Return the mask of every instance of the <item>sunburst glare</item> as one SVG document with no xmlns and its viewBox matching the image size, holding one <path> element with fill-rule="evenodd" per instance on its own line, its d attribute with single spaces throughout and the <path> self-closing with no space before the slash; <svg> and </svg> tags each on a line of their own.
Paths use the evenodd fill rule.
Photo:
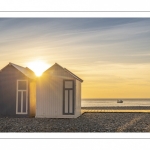
<svg viewBox="0 0 150 150">
<path fill-rule="evenodd" d="M 29 62 L 27 66 L 35 72 L 36 76 L 41 76 L 44 71 L 50 67 L 50 65 L 45 63 L 45 62 L 37 60 L 38 61 Z"/>
</svg>

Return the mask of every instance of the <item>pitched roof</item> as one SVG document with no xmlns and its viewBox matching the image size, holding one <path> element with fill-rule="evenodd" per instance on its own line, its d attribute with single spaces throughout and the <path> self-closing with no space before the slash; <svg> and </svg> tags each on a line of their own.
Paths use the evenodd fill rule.
<svg viewBox="0 0 150 150">
<path fill-rule="evenodd" d="M 83 82 L 83 80 L 74 74 L 70 71 L 67 69 L 65 68 L 63 69 L 75 78 L 80 81 Z"/>
<path fill-rule="evenodd" d="M 74 74 L 70 71 L 68 69 L 64 68 L 58 64 L 56 62 L 55 64 L 45 71 L 44 74 L 46 72 L 54 66 L 56 65 L 63 69 L 64 71 L 68 73 L 74 78 L 80 81 L 81 82 L 83 82 L 83 80 Z"/>
<path fill-rule="evenodd" d="M 8 64 L 10 64 L 20 71 L 21 72 L 26 76 L 29 78 L 34 79 L 35 79 L 35 75 L 33 71 L 27 67 L 25 68 L 21 66 L 11 63 Z"/>
<path fill-rule="evenodd" d="M 35 74 L 30 68 L 26 67 L 27 70 L 32 73 Z"/>
<path fill-rule="evenodd" d="M 10 63 L 2 69 L 0 70 L 2 70 L 9 65 L 13 66 L 15 68 L 26 76 L 31 79 L 35 79 L 35 75 L 33 71 L 30 69 L 26 67 L 25 69 L 24 67 L 11 63 Z"/>
</svg>

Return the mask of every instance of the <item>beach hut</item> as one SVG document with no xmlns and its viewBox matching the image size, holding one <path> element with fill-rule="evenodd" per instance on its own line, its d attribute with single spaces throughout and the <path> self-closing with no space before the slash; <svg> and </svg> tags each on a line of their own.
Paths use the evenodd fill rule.
<svg viewBox="0 0 150 150">
<path fill-rule="evenodd" d="M 10 63 L 2 69 L 0 71 L 0 116 L 4 116 L 23 117 L 30 117 L 35 116 L 35 111 L 36 89 L 35 76 L 33 71 L 32 71 L 28 68 L 27 67 L 25 68 L 12 63 Z"/>
<path fill-rule="evenodd" d="M 84 81 L 78 77 L 74 74 L 65 68 L 56 63 L 52 66 L 42 74 L 42 76 L 37 79 L 36 84 L 36 116 L 34 117 L 41 118 L 75 118 L 81 115 L 81 83 Z"/>
</svg>

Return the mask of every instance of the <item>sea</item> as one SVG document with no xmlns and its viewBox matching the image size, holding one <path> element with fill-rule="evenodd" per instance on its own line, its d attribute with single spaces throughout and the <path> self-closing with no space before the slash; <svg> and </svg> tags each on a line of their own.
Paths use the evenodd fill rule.
<svg viewBox="0 0 150 150">
<path fill-rule="evenodd" d="M 81 102 L 81 107 L 100 107 L 104 106 L 103 107 L 113 106 L 117 107 L 115 106 L 150 106 L 150 98 L 111 98 L 113 99 L 109 98 L 110 99 L 104 98 L 99 98 L 97 99 L 82 99 Z M 123 100 L 123 103 L 117 103 L 117 100 Z"/>
</svg>

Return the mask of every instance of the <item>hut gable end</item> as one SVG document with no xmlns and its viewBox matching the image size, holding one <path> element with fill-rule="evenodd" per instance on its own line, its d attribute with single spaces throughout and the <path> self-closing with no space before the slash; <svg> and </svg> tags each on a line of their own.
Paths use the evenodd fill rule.
<svg viewBox="0 0 150 150">
<path fill-rule="evenodd" d="M 6 78 L 11 77 L 12 78 L 18 76 L 18 77 L 27 78 L 24 74 L 12 66 L 11 65 L 7 65 L 6 67 L 1 70 L 0 75 L 1 77 Z"/>
<path fill-rule="evenodd" d="M 45 74 L 49 74 L 51 76 L 60 77 L 65 78 L 76 79 L 80 81 L 81 82 L 83 82 L 83 80 L 78 77 L 74 74 L 65 68 L 64 68 L 58 64 L 56 62 L 54 65 L 49 68 L 49 69 L 44 72 Z"/>
<path fill-rule="evenodd" d="M 54 64 L 54 65 L 44 72 L 44 74 L 49 74 L 47 75 L 55 77 L 64 78 L 64 79 L 67 78 L 74 79 L 71 75 L 64 70 L 64 68 L 63 68 L 59 65 L 58 64 Z"/>
<path fill-rule="evenodd" d="M 30 79 L 35 79 L 36 78 L 34 72 L 30 69 L 27 67 L 25 68 L 21 66 L 11 63 L 9 63 L 9 64 L 5 66 L 5 67 L 0 70 L 0 72 L 4 72 L 7 68 L 8 70 L 11 74 L 10 67 L 11 67 L 18 71 L 19 72 L 24 76 Z"/>
</svg>

